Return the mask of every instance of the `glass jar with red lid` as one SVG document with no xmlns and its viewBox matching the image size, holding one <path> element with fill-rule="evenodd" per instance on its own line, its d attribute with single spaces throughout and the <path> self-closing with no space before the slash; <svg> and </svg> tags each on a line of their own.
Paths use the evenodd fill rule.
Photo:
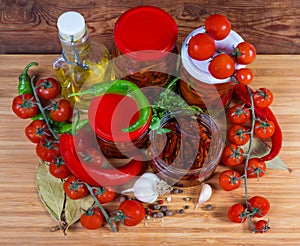
<svg viewBox="0 0 300 246">
<path fill-rule="evenodd" d="M 136 101 L 130 96 L 112 93 L 106 93 L 106 94 L 99 96 L 93 98 L 89 106 L 88 115 L 89 122 L 96 135 L 97 142 L 104 156 L 111 158 L 131 158 L 143 155 L 143 149 L 147 147 L 148 141 L 148 130 L 151 119 L 151 114 L 144 124 L 136 130 L 129 132 L 123 130 L 138 120 L 140 116 L 140 112 Z"/>
<path fill-rule="evenodd" d="M 220 110 L 225 108 L 229 105 L 232 95 L 236 83 L 232 81 L 231 77 L 224 79 L 217 79 L 212 76 L 208 70 L 210 59 L 199 61 L 191 58 L 188 53 L 188 44 L 190 39 L 198 33 L 205 33 L 205 27 L 200 27 L 191 32 L 185 40 L 182 46 L 181 53 L 182 67 L 181 72 L 180 91 L 181 95 L 189 104 L 198 106 L 203 109 L 208 109 L 209 111 L 218 113 Z M 242 37 L 234 31 L 232 29 L 228 36 L 222 40 L 215 40 L 216 48 L 219 52 L 231 53 L 233 48 L 239 43 L 243 41 Z M 237 65 L 236 68 L 237 70 L 245 65 Z"/>
<path fill-rule="evenodd" d="M 149 6 L 141 6 L 130 9 L 122 14 L 117 21 L 114 28 L 114 38 L 115 46 L 112 52 L 114 59 L 113 73 L 116 79 L 123 78 L 132 82 L 140 87 L 153 86 L 165 86 L 172 80 L 170 75 L 176 72 L 178 60 L 176 44 L 178 33 L 178 28 L 176 23 L 172 17 L 166 12 L 160 8 Z"/>
</svg>

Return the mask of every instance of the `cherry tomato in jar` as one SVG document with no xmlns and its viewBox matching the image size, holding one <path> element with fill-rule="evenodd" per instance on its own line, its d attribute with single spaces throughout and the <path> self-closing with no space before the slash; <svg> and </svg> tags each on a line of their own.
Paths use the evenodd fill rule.
<svg viewBox="0 0 300 246">
<path fill-rule="evenodd" d="M 41 120 L 33 120 L 25 129 L 25 134 L 30 141 L 34 143 L 38 143 L 46 138 L 50 136 L 50 132 L 45 121 Z"/>
<path fill-rule="evenodd" d="M 144 219 L 145 215 L 145 209 L 143 205 L 139 201 L 133 200 L 125 200 L 119 205 L 118 210 L 121 211 L 126 216 L 124 220 L 124 224 L 127 226 L 134 226 L 138 224 Z"/>
<path fill-rule="evenodd" d="M 58 95 L 60 92 L 60 85 L 58 81 L 54 78 L 44 78 L 46 79 L 41 79 L 37 81 L 35 85 L 37 94 L 40 98 L 46 99 L 48 100 L 53 99 L 58 96 Z"/>
<path fill-rule="evenodd" d="M 261 88 L 259 89 L 253 93 L 253 97 L 254 105 L 258 107 L 265 108 L 263 107 L 268 107 L 272 104 L 273 100 L 273 93 L 269 90 L 266 88 Z"/>
<path fill-rule="evenodd" d="M 80 223 L 85 229 L 92 230 L 98 229 L 103 225 L 104 217 L 100 209 L 96 207 L 88 209 L 84 214 L 81 215 L 80 219 Z"/>
<path fill-rule="evenodd" d="M 79 159 L 84 163 L 82 164 L 88 165 L 92 165 L 100 168 L 102 166 L 103 162 L 103 157 L 101 152 L 96 148 L 87 148 L 85 151 L 77 153 L 79 154 Z"/>
<path fill-rule="evenodd" d="M 227 54 L 219 54 L 212 59 L 209 64 L 208 69 L 212 76 L 216 78 L 217 79 L 225 79 L 233 75 L 235 71 L 235 63 L 233 58 Z"/>
<path fill-rule="evenodd" d="M 51 106 L 50 115 L 50 116 L 54 121 L 61 122 L 67 121 L 72 115 L 73 110 L 71 105 L 69 101 L 62 99 L 60 99 Z"/>
<path fill-rule="evenodd" d="M 214 55 L 216 48 L 214 40 L 210 36 L 205 33 L 198 33 L 189 40 L 188 45 L 188 53 L 191 58 L 202 61 L 210 58 Z"/>
<path fill-rule="evenodd" d="M 263 161 L 259 161 L 259 158 L 250 158 L 248 162 L 247 173 L 247 177 L 250 178 L 258 178 L 264 176 L 264 175 L 266 172 L 266 163 Z"/>
<path fill-rule="evenodd" d="M 238 172 L 231 170 L 226 170 L 222 172 L 219 177 L 219 183 L 222 189 L 226 190 L 224 191 L 229 191 L 234 190 L 239 188 L 241 183 L 240 175 Z"/>
<path fill-rule="evenodd" d="M 254 196 L 247 202 L 249 202 L 249 206 L 251 213 L 254 213 L 254 217 L 260 217 L 258 218 L 265 216 L 268 212 L 270 208 L 270 203 L 265 197 L 259 196 Z"/>
<path fill-rule="evenodd" d="M 38 107 L 36 103 L 36 100 L 32 94 L 21 94 L 23 95 L 16 96 L 13 100 L 12 105 L 12 109 L 15 114 L 19 117 L 23 119 L 27 119 L 32 117 L 36 115 L 38 111 Z"/>
<path fill-rule="evenodd" d="M 240 125 L 234 125 L 230 127 L 227 133 L 227 137 L 230 142 L 238 146 L 240 146 L 244 145 L 249 141 L 250 137 L 250 136 L 249 132 L 247 128 Z"/>
<path fill-rule="evenodd" d="M 237 166 L 241 164 L 243 164 L 242 163 L 244 159 L 244 153 L 243 149 L 238 146 L 237 146 L 234 144 L 228 144 L 224 149 L 222 153 L 221 160 L 224 165 L 231 167 Z"/>
<path fill-rule="evenodd" d="M 45 138 L 45 139 L 39 142 L 36 146 L 36 154 L 43 160 L 47 162 L 49 162 L 53 161 L 56 156 L 59 156 L 59 143 L 53 139 L 51 138 Z"/>
<path fill-rule="evenodd" d="M 78 180 L 75 176 L 72 175 L 64 182 L 63 187 L 63 188 L 68 197 L 74 200 L 76 200 L 84 197 L 88 195 L 89 193 L 89 192 L 86 186 Z"/>
<path fill-rule="evenodd" d="M 246 65 L 251 63 L 255 60 L 256 56 L 256 50 L 254 46 L 250 43 L 245 41 L 240 43 L 239 43 L 236 48 L 234 54 L 235 52 L 234 56 L 236 57 L 238 65 L 239 64 L 241 64 Z"/>
<path fill-rule="evenodd" d="M 205 28 L 208 34 L 214 38 L 216 40 L 221 40 L 227 37 L 229 34 L 231 30 L 231 24 L 229 20 L 225 16 L 218 14 L 213 14 L 215 15 L 210 15 L 205 21 L 204 26 L 205 24 Z"/>
<path fill-rule="evenodd" d="M 238 82 L 241 84 L 247 85 L 251 83 L 253 79 L 253 74 L 251 69 L 247 68 L 242 68 L 238 70 L 237 69 L 235 76 Z"/>
<path fill-rule="evenodd" d="M 267 232 L 270 228 L 269 223 L 269 221 L 264 220 L 260 220 L 256 222 L 255 227 L 255 232 L 263 233 Z"/>
<path fill-rule="evenodd" d="M 53 176 L 57 178 L 64 179 L 70 176 L 71 174 L 70 170 L 68 168 L 65 164 L 62 157 L 54 157 L 54 161 L 50 162 L 49 167 L 49 171 L 51 174 Z"/>
<path fill-rule="evenodd" d="M 109 202 L 113 200 L 114 200 L 115 196 L 115 190 L 111 188 L 102 187 L 98 188 L 93 190 L 93 191 L 96 197 L 100 204 L 104 204 Z"/>
<path fill-rule="evenodd" d="M 250 110 L 243 105 L 239 104 L 236 104 L 229 109 L 227 114 L 228 116 L 229 121 L 233 124 L 244 124 L 250 119 L 251 113 L 250 115 Z"/>
<path fill-rule="evenodd" d="M 241 204 L 235 204 L 231 206 L 228 211 L 228 217 L 230 220 L 231 221 L 235 223 L 244 223 L 246 220 L 247 219 L 246 214 L 246 207 Z"/>
<path fill-rule="evenodd" d="M 275 131 L 275 125 L 273 121 L 269 120 L 264 121 L 258 120 L 255 122 L 254 129 L 254 133 L 258 138 L 265 139 L 272 137 Z"/>
</svg>

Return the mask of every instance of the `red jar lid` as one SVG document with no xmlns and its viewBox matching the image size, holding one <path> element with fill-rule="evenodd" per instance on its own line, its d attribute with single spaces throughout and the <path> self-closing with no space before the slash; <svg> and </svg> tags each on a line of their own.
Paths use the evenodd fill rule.
<svg viewBox="0 0 300 246">
<path fill-rule="evenodd" d="M 174 48 L 178 37 L 178 28 L 174 19 L 166 12 L 160 8 L 149 6 L 139 6 L 131 9 L 122 14 L 117 21 L 114 28 L 114 38 L 116 46 L 122 54 L 133 52 L 148 50 L 155 50 L 160 52 L 147 52 L 141 59 L 150 60 L 158 59 L 164 56 Z M 140 54 L 136 55 L 132 54 L 132 58 L 136 58 L 137 60 L 141 60 Z"/>
<path fill-rule="evenodd" d="M 126 128 L 133 123 L 139 118 L 139 114 L 138 107 L 135 101 L 130 97 L 122 95 L 116 94 L 104 94 L 104 95 L 93 98 L 90 104 L 88 111 L 88 116 L 89 122 L 92 128 L 99 137 L 105 140 L 113 142 L 129 142 L 138 138 L 145 133 L 148 129 L 150 122 L 151 116 L 147 123 L 137 130 L 132 132 L 127 133 L 122 131 L 123 128 Z"/>
</svg>

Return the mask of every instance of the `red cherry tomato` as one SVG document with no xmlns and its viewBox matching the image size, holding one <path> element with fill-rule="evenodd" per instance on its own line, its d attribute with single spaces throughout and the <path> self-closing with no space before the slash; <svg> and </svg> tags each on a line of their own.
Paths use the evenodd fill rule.
<svg viewBox="0 0 300 246">
<path fill-rule="evenodd" d="M 258 158 L 250 158 L 248 162 L 247 175 L 248 178 L 258 178 L 264 176 L 264 175 L 266 172 L 266 166 L 265 162 L 261 161 L 260 162 Z"/>
<path fill-rule="evenodd" d="M 236 104 L 229 109 L 227 114 L 228 116 L 229 121 L 234 124 L 245 124 L 250 118 L 250 110 L 245 107 L 244 105 Z"/>
<path fill-rule="evenodd" d="M 35 85 L 37 94 L 40 97 L 44 99 L 54 99 L 60 92 L 60 85 L 58 81 L 56 79 L 52 78 L 44 78 L 46 79 L 41 79 L 37 81 Z"/>
<path fill-rule="evenodd" d="M 272 137 L 275 131 L 275 126 L 274 122 L 270 120 L 262 121 L 257 120 L 255 123 L 254 128 L 254 134 L 259 138 L 264 139 Z"/>
<path fill-rule="evenodd" d="M 270 229 L 269 225 L 269 221 L 264 220 L 260 220 L 256 222 L 255 227 L 255 231 L 260 233 L 264 233 L 268 231 Z"/>
<path fill-rule="evenodd" d="M 89 192 L 86 186 L 79 181 L 76 177 L 72 175 L 64 182 L 63 187 L 64 190 L 68 197 L 74 200 L 76 200 L 84 197 L 88 195 L 89 193 Z"/>
<path fill-rule="evenodd" d="M 73 110 L 71 105 L 69 101 L 62 99 L 60 99 L 60 100 L 54 103 L 51 108 L 50 112 L 50 116 L 54 121 L 61 122 L 67 121 L 72 115 Z"/>
<path fill-rule="evenodd" d="M 19 117 L 23 119 L 27 119 L 32 117 L 36 115 L 38 110 L 38 105 L 37 107 L 36 101 L 33 95 L 29 94 L 21 94 L 23 95 L 16 96 L 13 100 L 12 105 L 12 109 L 15 114 Z"/>
<path fill-rule="evenodd" d="M 254 217 L 261 217 L 265 216 L 268 212 L 270 208 L 270 203 L 265 197 L 259 196 L 254 196 L 247 202 L 249 202 L 249 206 L 251 213 L 254 213 Z"/>
<path fill-rule="evenodd" d="M 36 154 L 43 160 L 47 162 L 49 162 L 53 161 L 56 156 L 59 156 L 59 145 L 57 142 L 50 138 L 46 138 L 38 143 L 36 146 Z"/>
<path fill-rule="evenodd" d="M 104 218 L 104 217 L 100 209 L 98 208 L 92 208 L 88 210 L 83 214 L 81 215 L 80 220 L 81 225 L 86 229 L 91 230 L 99 229 L 103 224 Z"/>
<path fill-rule="evenodd" d="M 247 219 L 246 214 L 246 208 L 241 204 L 233 204 L 229 209 L 228 213 L 228 217 L 230 220 L 231 221 L 235 223 L 244 223 L 246 220 Z"/>
<path fill-rule="evenodd" d="M 253 94 L 253 98 L 255 106 L 263 108 L 265 107 L 269 107 L 272 104 L 273 100 L 273 95 L 271 91 L 265 88 L 260 88 L 260 89 L 254 92 Z"/>
<path fill-rule="evenodd" d="M 70 176 L 71 174 L 70 170 L 68 168 L 65 164 L 62 158 L 63 157 L 55 157 L 53 161 L 49 164 L 49 171 L 53 176 L 57 178 L 64 179 Z"/>
<path fill-rule="evenodd" d="M 225 79 L 233 75 L 235 71 L 235 63 L 233 58 L 227 54 L 219 54 L 213 58 L 209 64 L 208 69 L 212 76 L 218 79 Z"/>
<path fill-rule="evenodd" d="M 119 207 L 118 210 L 123 212 L 123 213 L 126 217 L 124 221 L 124 224 L 127 226 L 134 226 L 138 224 L 144 219 L 145 215 L 145 209 L 143 205 L 139 201 L 133 200 L 126 200 L 122 202 Z"/>
<path fill-rule="evenodd" d="M 215 52 L 216 48 L 214 40 L 208 35 L 204 33 L 198 33 L 189 40 L 188 47 L 188 53 L 191 58 L 198 60 L 205 60 L 211 58 Z"/>
<path fill-rule="evenodd" d="M 94 189 L 93 191 L 98 201 L 102 204 L 108 203 L 109 202 L 115 199 L 115 193 L 114 189 L 110 188 L 101 187 L 101 188 Z"/>
<path fill-rule="evenodd" d="M 33 120 L 25 129 L 25 133 L 27 137 L 30 141 L 34 143 L 38 143 L 46 138 L 50 136 L 50 132 L 45 121 L 41 120 Z"/>
<path fill-rule="evenodd" d="M 229 20 L 224 16 L 219 14 L 213 14 L 215 15 L 210 15 L 205 21 L 204 26 L 205 24 L 205 28 L 208 34 L 214 38 L 216 40 L 221 40 L 227 37 L 229 34 L 231 30 L 231 24 Z"/>
<path fill-rule="evenodd" d="M 227 166 L 231 167 L 240 165 L 243 161 L 244 157 L 243 156 L 244 152 L 242 148 L 239 147 L 234 144 L 228 144 L 224 149 L 221 158 L 222 163 Z"/>
<path fill-rule="evenodd" d="M 103 162 L 103 157 L 101 152 L 96 148 L 87 148 L 85 151 L 81 152 L 79 152 L 79 158 L 83 163 L 85 165 L 91 165 L 96 166 L 100 168 L 102 166 Z"/>
<path fill-rule="evenodd" d="M 231 126 L 227 133 L 227 137 L 230 142 L 238 146 L 240 146 L 244 145 L 249 141 L 250 137 L 250 135 L 248 129 L 240 125 L 234 125 L 232 126 Z"/>
<path fill-rule="evenodd" d="M 95 134 L 89 126 L 90 125 L 88 125 L 83 128 L 79 129 L 73 137 L 74 139 L 74 145 L 77 153 L 79 152 L 83 152 L 87 149 L 93 147 L 97 147 L 96 135 Z"/>
<path fill-rule="evenodd" d="M 251 43 L 247 42 L 242 42 L 238 44 L 236 48 L 236 53 L 238 54 L 234 55 L 237 57 L 237 63 L 240 64 L 246 65 L 251 63 L 255 60 L 256 56 L 256 50 L 254 46 Z"/>
<path fill-rule="evenodd" d="M 247 68 L 242 68 L 238 70 L 237 70 L 235 75 L 238 82 L 241 84 L 247 85 L 251 83 L 253 79 L 253 74 L 251 69 Z"/>
<path fill-rule="evenodd" d="M 229 191 L 234 190 L 239 188 L 241 183 L 240 175 L 238 172 L 231 170 L 226 170 L 222 172 L 219 177 L 219 183 L 222 188 L 226 191 Z"/>
</svg>

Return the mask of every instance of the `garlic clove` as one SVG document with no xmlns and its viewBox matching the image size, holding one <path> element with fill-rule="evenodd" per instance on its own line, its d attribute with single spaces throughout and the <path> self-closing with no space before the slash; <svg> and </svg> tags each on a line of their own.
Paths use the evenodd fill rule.
<svg viewBox="0 0 300 246">
<path fill-rule="evenodd" d="M 210 185 L 205 183 L 203 183 L 201 184 L 202 188 L 201 186 L 201 191 L 199 196 L 198 201 L 194 209 L 194 213 L 196 211 L 199 206 L 200 205 L 206 202 L 211 198 L 212 194 L 212 189 Z"/>
</svg>

